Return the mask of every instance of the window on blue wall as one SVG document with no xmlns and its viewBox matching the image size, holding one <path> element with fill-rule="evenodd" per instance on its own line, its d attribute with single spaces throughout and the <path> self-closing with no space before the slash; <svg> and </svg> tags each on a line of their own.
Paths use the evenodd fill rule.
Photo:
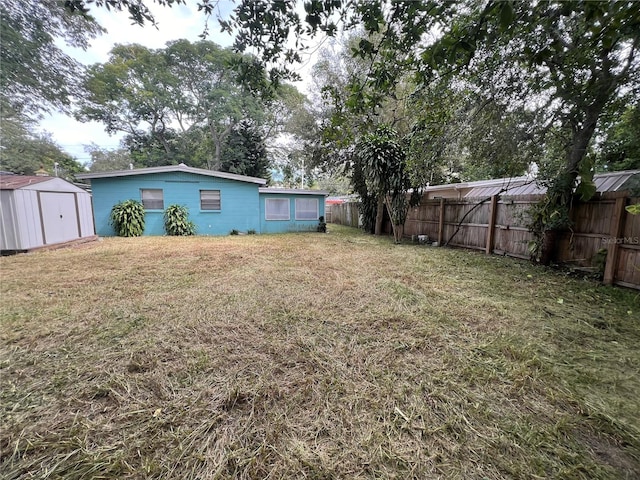
<svg viewBox="0 0 640 480">
<path fill-rule="evenodd" d="M 200 190 L 200 206 L 201 210 L 221 210 L 221 195 L 220 190 Z"/>
<path fill-rule="evenodd" d="M 314 198 L 296 198 L 295 201 L 295 220 L 316 220 L 319 218 L 318 205 L 318 199 Z"/>
<path fill-rule="evenodd" d="M 141 189 L 141 195 L 142 203 L 145 209 L 152 210 L 164 210 L 163 193 L 163 189 Z"/>
<path fill-rule="evenodd" d="M 280 198 L 266 198 L 265 201 L 265 216 L 266 220 L 290 220 L 290 208 L 289 206 L 290 202 L 288 198 L 278 199 Z"/>
</svg>

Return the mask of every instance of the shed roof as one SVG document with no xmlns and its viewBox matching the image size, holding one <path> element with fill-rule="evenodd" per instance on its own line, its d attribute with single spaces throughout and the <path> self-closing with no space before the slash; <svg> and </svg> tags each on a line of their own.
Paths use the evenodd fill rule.
<svg viewBox="0 0 640 480">
<path fill-rule="evenodd" d="M 37 176 L 33 176 L 13 175 L 15 174 L 8 175 L 2 174 L 0 177 L 0 190 L 14 190 L 26 187 L 35 184 L 40 183 L 51 180 L 57 177 Z"/>
<path fill-rule="evenodd" d="M 160 173 L 182 172 L 233 180 L 257 184 L 262 185 L 266 184 L 266 180 L 261 178 L 247 176 L 205 169 L 190 167 L 184 164 L 175 165 L 124 170 L 79 174 L 75 176 L 79 179 L 90 179 L 120 177 Z"/>
<path fill-rule="evenodd" d="M 470 189 L 463 196 L 473 198 L 487 197 L 499 194 L 510 196 L 529 195 L 544 194 L 546 191 L 546 187 L 540 186 L 536 181 L 526 177 L 518 177 L 514 178 L 507 178 L 476 182 L 470 182 L 466 184 L 455 184 L 459 188 Z M 594 182 L 598 193 L 621 191 L 632 187 L 632 183 L 640 182 L 640 170 L 628 170 L 594 175 Z"/>
<path fill-rule="evenodd" d="M 263 188 L 259 188 L 259 193 L 270 194 L 286 194 L 309 195 L 320 195 L 327 196 L 330 194 L 326 191 L 318 190 L 288 189 L 278 188 L 272 188 L 267 187 Z"/>
</svg>

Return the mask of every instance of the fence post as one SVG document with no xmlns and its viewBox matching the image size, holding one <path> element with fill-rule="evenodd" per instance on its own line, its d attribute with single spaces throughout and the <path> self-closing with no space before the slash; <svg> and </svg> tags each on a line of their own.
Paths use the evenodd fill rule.
<svg viewBox="0 0 640 480">
<path fill-rule="evenodd" d="M 497 204 L 499 196 L 494 194 L 491 198 L 488 229 L 486 237 L 486 243 L 485 254 L 491 254 L 493 250 L 495 234 L 495 224 L 497 212 Z"/>
<path fill-rule="evenodd" d="M 608 241 L 608 250 L 605 267 L 603 282 L 606 285 L 610 285 L 614 282 L 619 250 L 618 242 L 624 231 L 625 207 L 627 198 L 623 196 L 616 199 L 612 224 Z"/>
<path fill-rule="evenodd" d="M 441 197 L 440 202 L 439 222 L 438 233 L 438 246 L 442 246 L 443 242 L 444 228 L 444 211 L 445 199 Z"/>
</svg>

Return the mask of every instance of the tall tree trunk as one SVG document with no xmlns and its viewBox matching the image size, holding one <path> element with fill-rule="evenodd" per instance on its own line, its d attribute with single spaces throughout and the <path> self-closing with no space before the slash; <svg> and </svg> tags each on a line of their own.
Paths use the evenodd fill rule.
<svg viewBox="0 0 640 480">
<path fill-rule="evenodd" d="M 384 214 L 384 207 L 385 209 L 384 200 L 385 196 L 386 195 L 382 194 L 378 196 L 377 205 L 376 219 L 375 226 L 375 232 L 374 230 L 375 235 L 382 235 L 382 230 Z"/>
<path fill-rule="evenodd" d="M 216 129 L 213 123 L 209 123 L 209 128 L 214 145 L 215 148 L 214 153 L 214 157 L 212 161 L 208 161 L 208 168 L 212 170 L 219 170 L 221 167 L 221 158 L 222 144 L 224 140 L 230 133 L 232 129 L 232 125 L 228 125 L 223 131 L 219 133 Z"/>
<path fill-rule="evenodd" d="M 598 96 L 586 110 L 585 119 L 580 127 L 574 127 L 572 134 L 572 141 L 566 155 L 564 174 L 556 179 L 546 194 L 551 196 L 552 201 L 549 206 L 550 210 L 555 209 L 568 215 L 573 196 L 573 189 L 576 180 L 581 170 L 581 164 L 585 157 L 588 147 L 596 128 L 597 122 L 606 104 L 606 96 Z M 554 260 L 558 235 L 556 229 L 548 228 L 543 233 L 540 255 L 540 263 L 547 266 Z"/>
<path fill-rule="evenodd" d="M 214 155 L 213 159 L 208 159 L 207 162 L 208 169 L 213 170 L 220 170 L 221 143 L 222 141 L 221 137 L 216 130 L 213 124 L 209 123 L 209 128 L 211 136 L 214 146 Z"/>
<path fill-rule="evenodd" d="M 215 145 L 214 162 L 211 168 L 214 170 L 219 170 L 221 165 L 220 159 L 221 153 L 221 142 L 217 139 L 214 141 Z"/>
<path fill-rule="evenodd" d="M 567 153 L 566 172 L 570 175 L 572 180 L 576 179 L 580 171 L 580 165 L 586 154 L 588 147 L 596 128 L 598 119 L 600 116 L 604 107 L 604 102 L 600 105 L 592 105 L 590 109 L 586 112 L 586 119 L 582 127 L 573 132 L 571 147 Z"/>
</svg>

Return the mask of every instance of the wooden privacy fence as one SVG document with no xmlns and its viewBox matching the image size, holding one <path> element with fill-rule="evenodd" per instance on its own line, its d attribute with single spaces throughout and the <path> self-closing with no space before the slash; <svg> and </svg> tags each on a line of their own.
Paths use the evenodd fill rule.
<svg viewBox="0 0 640 480">
<path fill-rule="evenodd" d="M 536 195 L 512 197 L 501 197 L 496 195 L 488 199 L 435 199 L 423 200 L 419 206 L 410 208 L 405 225 L 404 236 L 428 235 L 430 241 L 443 245 L 450 239 L 449 245 L 480 250 L 488 254 L 496 254 L 529 259 L 529 243 L 533 238 L 527 227 L 529 207 L 538 202 L 542 196 Z M 599 271 L 604 263 L 604 282 L 640 289 L 640 215 L 633 215 L 624 209 L 628 204 L 640 202 L 640 198 L 630 198 L 624 191 L 601 194 L 587 203 L 577 203 L 571 211 L 572 229 L 559 234 L 557 240 L 554 261 Z M 332 205 L 332 221 L 343 225 L 358 226 L 357 204 Z M 385 233 L 392 232 L 388 219 L 385 223 Z"/>
<path fill-rule="evenodd" d="M 339 204 L 327 205 L 325 209 L 326 218 L 328 223 L 332 223 L 355 227 L 360 227 L 359 218 L 358 202 L 344 202 L 346 203 Z"/>
</svg>

